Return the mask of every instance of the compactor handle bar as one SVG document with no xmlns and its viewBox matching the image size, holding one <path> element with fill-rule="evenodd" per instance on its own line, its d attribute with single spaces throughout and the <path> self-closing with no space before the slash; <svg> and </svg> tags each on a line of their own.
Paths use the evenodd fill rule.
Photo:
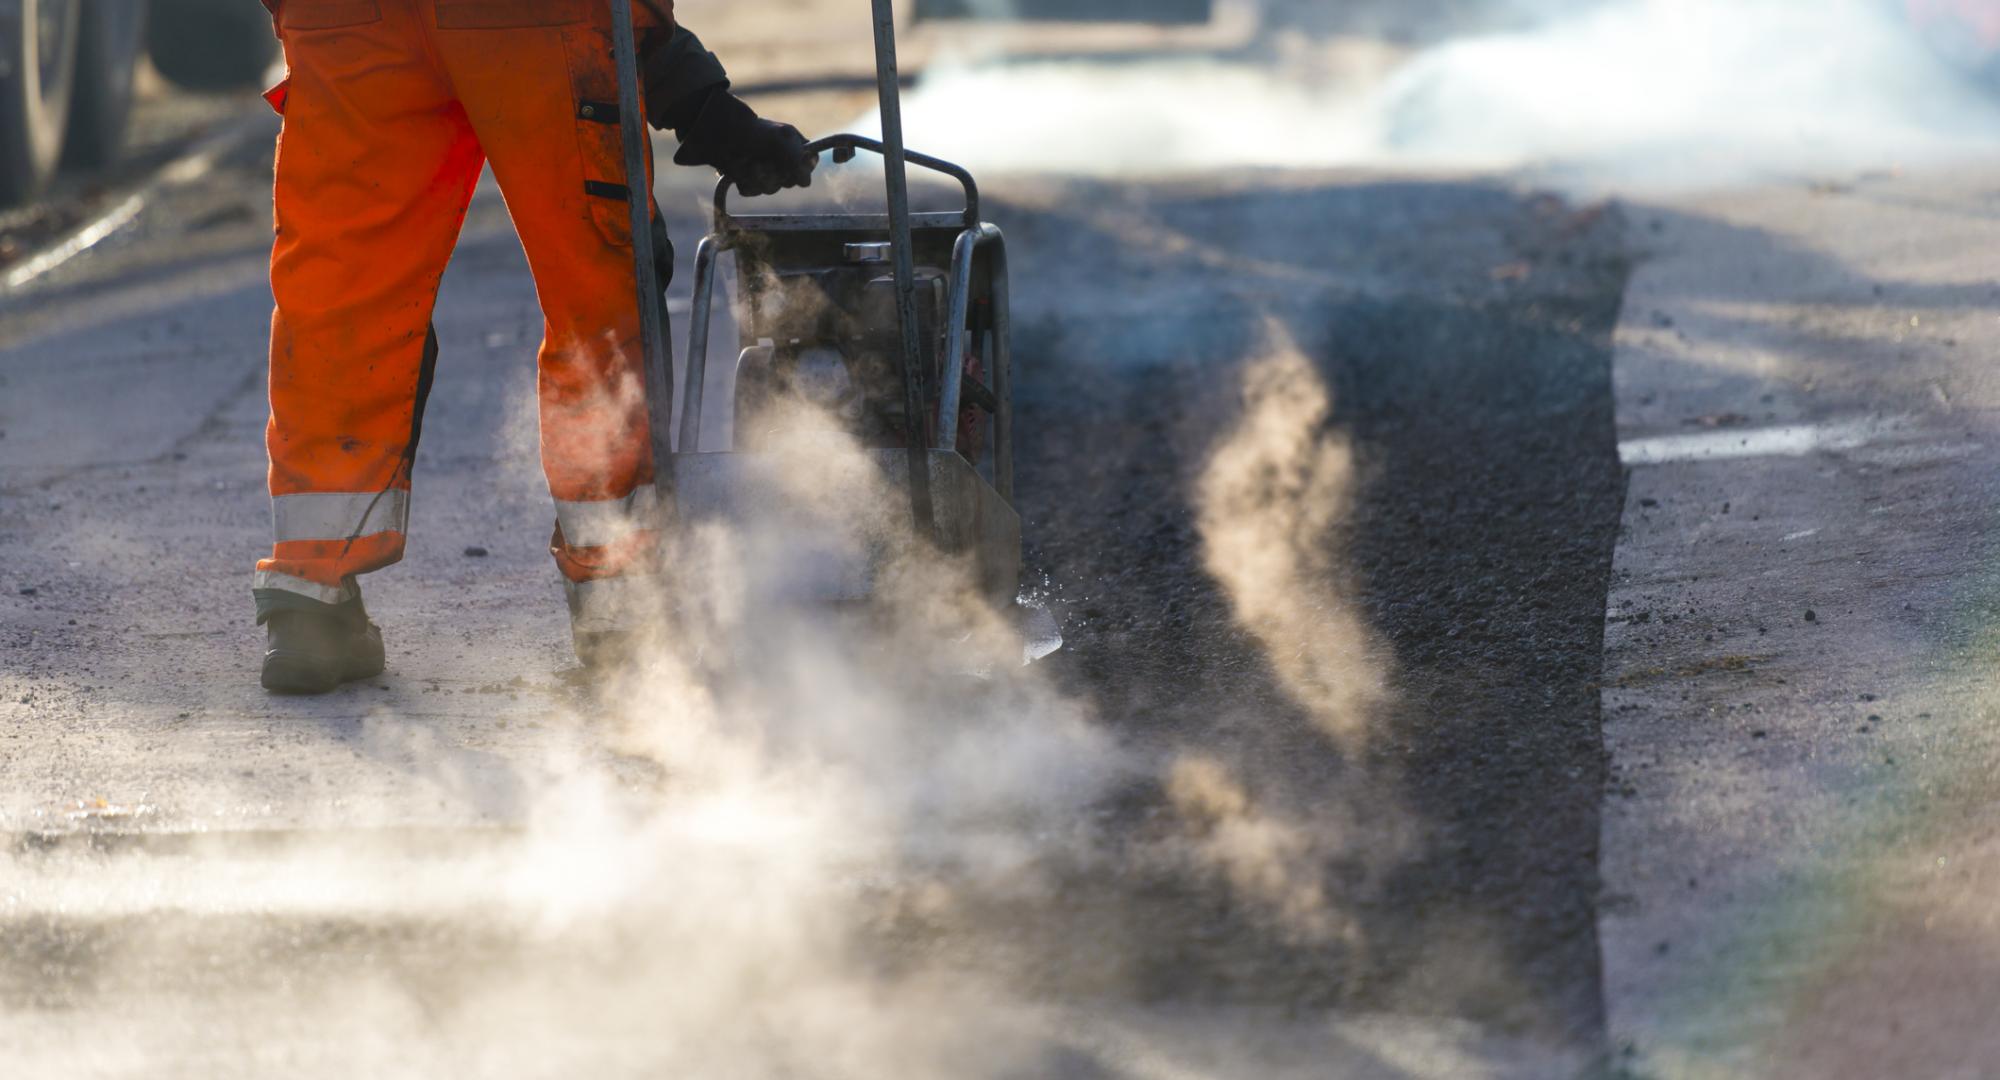
<svg viewBox="0 0 2000 1080">
<path fill-rule="evenodd" d="M 957 180 L 962 187 L 965 197 L 964 217 L 967 228 L 977 228 L 980 223 L 980 198 L 976 180 L 968 170 L 945 160 L 914 152 L 905 152 L 906 161 Z M 855 134 L 835 134 L 812 142 L 804 149 L 811 154 L 831 151 L 834 163 L 845 164 L 853 160 L 860 149 L 886 156 L 886 147 L 878 140 Z M 729 194 L 735 183 L 725 178 L 718 182 L 714 202 L 714 213 L 719 227 L 725 225 L 731 218 L 728 207 Z"/>
</svg>

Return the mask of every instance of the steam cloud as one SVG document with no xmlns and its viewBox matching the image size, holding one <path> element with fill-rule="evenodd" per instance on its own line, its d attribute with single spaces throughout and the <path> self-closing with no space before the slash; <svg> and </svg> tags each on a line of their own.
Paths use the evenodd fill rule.
<svg viewBox="0 0 2000 1080">
<path fill-rule="evenodd" d="M 1332 532 L 1346 510 L 1354 478 L 1350 449 L 1329 427 L 1331 400 L 1311 362 L 1273 326 L 1279 346 L 1267 357 L 1248 367 L 1245 378 L 1246 417 L 1215 451 L 1201 479 L 1196 495 L 1207 570 L 1226 588 L 1239 622 L 1259 639 L 1284 685 L 1326 734 L 1351 754 L 1362 752 L 1367 712 L 1382 698 L 1381 667 L 1364 625 L 1341 593 Z"/>
<path fill-rule="evenodd" d="M 1061 61 L 963 63 L 935 67 L 905 104 L 911 143 L 982 170 L 1012 169 L 1139 176 L 1231 167 L 1385 167 L 1522 169 L 1582 188 L 1683 188 L 1732 183 L 1817 169 L 1886 168 L 1992 148 L 2000 116 L 1987 96 L 1936 57 L 1886 3 L 1867 0 L 1558 0 L 1525 6 L 1538 16 L 1527 29 L 1465 28 L 1465 35 L 1409 50 L 1353 33 L 1368 26 L 1320 17 L 1313 39 L 1291 30 L 1233 58 L 1195 57 L 1112 63 Z"/>
<path fill-rule="evenodd" d="M 1284 938 L 1307 946 L 1343 941 L 1354 932 L 1326 871 L 1361 831 L 1342 817 L 1274 805 L 1251 776 L 1196 748 L 1151 759 L 1120 743 L 1088 708 L 1028 670 L 998 680 L 979 675 L 1019 663 L 1019 643 L 955 563 L 905 550 L 891 560 L 880 622 L 801 617 L 768 595 L 804 535 L 818 544 L 886 543 L 908 527 L 870 459 L 823 423 L 790 422 L 782 452 L 799 465 L 779 514 L 741 530 L 706 524 L 687 532 L 644 656 L 551 721 L 571 731 L 549 757 L 507 778 L 530 811 L 520 832 L 452 837 L 412 849 L 393 835 L 339 834 L 241 850 L 219 837 L 160 854 L 13 850 L 0 857 L 0 888 L 17 926 L 59 916 L 85 927 L 15 947 L 74 955 L 73 932 L 90 942 L 89 1008 L 0 1017 L 0 1042 L 25 1069 L 117 1075 L 176 1060 L 219 1075 L 279 1068 L 310 1076 L 329 1061 L 375 1076 L 659 1075 L 894 1079 L 1049 1076 L 1067 1048 L 1121 1044 L 1139 1076 L 1312 1075 L 1258 1070 L 1252 1050 L 1214 1072 L 1189 1072 L 1162 1038 L 1135 1039 L 1106 1014 L 1064 1005 L 1035 988 L 1078 979 L 1121 993 L 1127 942 L 1097 940 L 1087 919 L 1068 923 L 1065 882 L 1171 871 L 1217 882 Z M 1352 482 L 1346 447 L 1328 427 L 1329 397 L 1303 355 L 1282 339 L 1245 373 L 1243 420 L 1217 447 L 1196 493 L 1209 565 L 1285 686 L 1331 741 L 1358 753 L 1364 713 L 1383 691 L 1364 629 L 1347 613 L 1327 544 Z M 1102 805 L 1135 785 L 1162 791 L 1167 831 L 1138 838 L 1106 835 Z M 386 714 L 366 731 L 470 786 L 492 781 L 451 767 L 454 749 Z"/>
</svg>

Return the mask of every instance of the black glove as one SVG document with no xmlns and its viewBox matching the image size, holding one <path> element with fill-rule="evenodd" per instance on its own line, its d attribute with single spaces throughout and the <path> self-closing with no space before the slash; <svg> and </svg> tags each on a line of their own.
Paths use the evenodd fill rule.
<svg viewBox="0 0 2000 1080">
<path fill-rule="evenodd" d="M 723 87 L 712 88 L 691 122 L 676 130 L 682 144 L 673 161 L 682 166 L 711 165 L 747 196 L 769 195 L 786 188 L 810 186 L 819 155 L 807 151 L 808 140 L 792 125 L 760 118 L 750 106 Z"/>
</svg>

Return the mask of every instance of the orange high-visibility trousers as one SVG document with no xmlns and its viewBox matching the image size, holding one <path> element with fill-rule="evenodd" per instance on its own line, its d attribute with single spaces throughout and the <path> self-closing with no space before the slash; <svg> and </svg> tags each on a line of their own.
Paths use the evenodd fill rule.
<svg viewBox="0 0 2000 1080">
<path fill-rule="evenodd" d="M 276 16 L 289 76 L 269 97 L 284 116 L 275 169 L 276 236 L 270 272 L 276 305 L 270 348 L 269 488 L 273 501 L 274 551 L 258 564 L 254 587 L 336 604 L 356 595 L 355 576 L 395 563 L 404 552 L 414 451 L 435 353 L 428 331 L 438 288 L 483 165 L 490 163 L 531 265 L 544 317 L 538 384 L 542 461 L 558 514 L 553 551 L 574 603 L 610 610 L 646 564 L 654 536 L 653 475 L 609 13 L 607 0 L 282 0 Z M 671 4 L 634 3 L 641 32 L 671 16 Z"/>
</svg>

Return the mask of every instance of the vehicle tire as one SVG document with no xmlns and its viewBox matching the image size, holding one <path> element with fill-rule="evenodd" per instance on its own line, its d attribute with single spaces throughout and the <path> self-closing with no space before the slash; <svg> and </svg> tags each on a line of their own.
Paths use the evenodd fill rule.
<svg viewBox="0 0 2000 1080">
<path fill-rule="evenodd" d="M 47 183 L 59 161 L 72 100 L 79 22 L 77 0 L 20 0 L 6 7 L 0 23 L 0 205 L 13 205 L 35 197 Z"/>
<path fill-rule="evenodd" d="M 168 80 L 186 89 L 207 91 L 260 88 L 262 79 L 276 58 L 278 46 L 266 8 L 249 0 L 153 0 L 146 36 L 149 55 L 155 68 Z"/>
<path fill-rule="evenodd" d="M 106 166 L 120 156 L 132 105 L 134 74 L 145 23 L 145 6 L 132 0 L 81 0 L 74 92 L 62 159 L 66 165 L 89 168 Z"/>
</svg>

